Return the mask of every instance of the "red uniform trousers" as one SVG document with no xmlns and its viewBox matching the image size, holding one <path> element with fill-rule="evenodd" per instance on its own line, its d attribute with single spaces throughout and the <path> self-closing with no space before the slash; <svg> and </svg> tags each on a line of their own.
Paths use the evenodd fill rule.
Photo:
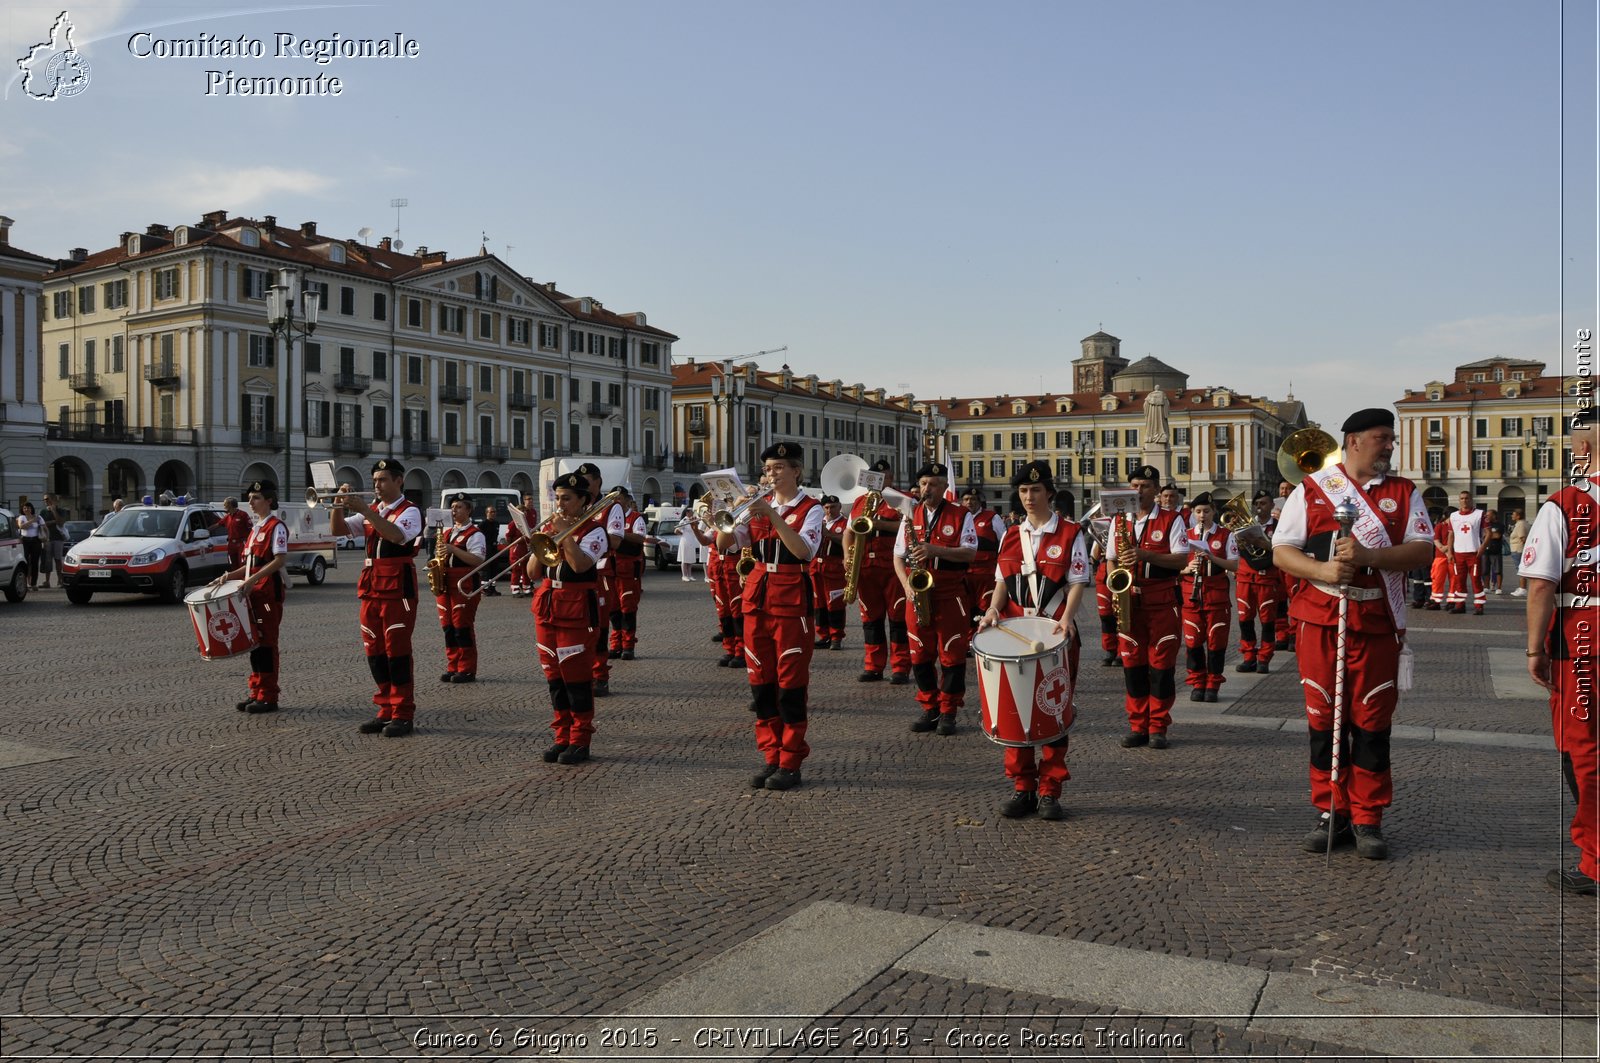
<svg viewBox="0 0 1600 1063">
<path fill-rule="evenodd" d="M 863 671 L 881 674 L 887 663 L 895 673 L 911 672 L 912 663 L 905 620 L 906 597 L 892 567 L 874 565 L 871 559 L 863 559 L 858 582 L 858 605 L 863 628 L 864 654 Z M 887 544 L 876 548 L 886 552 L 891 548 Z"/>
<path fill-rule="evenodd" d="M 457 592 L 453 582 L 460 577 L 451 571 L 452 586 L 445 595 L 436 596 L 436 606 L 446 647 L 447 673 L 475 675 L 478 663 L 474 624 L 480 596 L 465 597 Z"/>
<path fill-rule="evenodd" d="M 1202 585 L 1201 601 L 1194 603 L 1192 592 L 1186 586 L 1182 604 L 1182 619 L 1187 658 L 1186 684 L 1191 688 L 1218 690 L 1225 680 L 1224 667 L 1232 609 L 1227 579 L 1207 578 Z"/>
<path fill-rule="evenodd" d="M 1295 578 L 1279 569 L 1278 574 L 1280 582 L 1279 604 L 1272 634 L 1275 643 L 1281 643 L 1288 648 L 1293 649 L 1293 629 L 1289 617 L 1289 608 L 1295 587 Z M 1264 640 L 1266 635 L 1264 630 L 1263 635 Z"/>
<path fill-rule="evenodd" d="M 1131 732 L 1163 735 L 1171 725 L 1171 706 L 1175 700 L 1175 667 L 1181 635 L 1180 607 L 1176 579 L 1135 586 L 1131 631 L 1117 634 L 1125 686 L 1125 706 Z"/>
<path fill-rule="evenodd" d="M 1004 757 L 1005 773 L 1019 792 L 1036 790 L 1040 796 L 1059 797 L 1062 789 L 1062 783 L 1070 778 L 1067 762 L 1069 738 L 1065 733 L 1060 737 L 1038 748 L 1037 758 L 1033 747 L 1005 747 Z M 1077 638 L 1071 638 L 1068 648 L 1068 664 L 1075 691 L 1077 686 L 1081 641 Z M 1020 616 L 1023 612 L 1008 601 L 1004 616 Z"/>
<path fill-rule="evenodd" d="M 282 603 L 272 577 L 255 585 L 248 591 L 248 600 L 259 644 L 250 651 L 251 672 L 248 681 L 249 700 L 277 703 L 280 694 L 279 677 L 279 635 L 282 619 Z"/>
<path fill-rule="evenodd" d="M 1326 812 L 1332 792 L 1336 789 L 1337 810 L 1357 824 L 1380 826 L 1384 809 L 1391 803 L 1390 738 L 1392 719 L 1398 700 L 1396 680 L 1403 635 L 1393 632 L 1362 633 L 1347 629 L 1343 722 L 1338 783 L 1331 782 L 1333 743 L 1333 704 L 1336 664 L 1336 628 L 1302 621 L 1295 621 L 1298 664 L 1305 696 L 1310 748 L 1311 803 Z"/>
<path fill-rule="evenodd" d="M 1441 606 L 1445 604 L 1446 594 L 1451 572 L 1451 561 L 1441 553 L 1436 553 L 1432 562 L 1430 571 L 1431 587 L 1431 594 L 1430 601 L 1435 606 Z"/>
<path fill-rule="evenodd" d="M 1236 584 L 1237 617 L 1240 631 L 1239 648 L 1243 661 L 1269 664 L 1274 653 L 1274 634 L 1281 603 L 1282 583 L 1276 572 L 1260 575 L 1246 572 L 1242 565 Z M 1257 641 L 1257 620 L 1260 624 L 1260 637 Z"/>
<path fill-rule="evenodd" d="M 527 571 L 528 548 L 524 539 L 518 539 L 508 549 L 508 560 L 510 585 L 513 590 L 532 591 L 533 582 Z"/>
<path fill-rule="evenodd" d="M 535 621 L 536 645 L 539 662 L 548 684 L 553 709 L 552 726 L 555 744 L 587 747 L 595 730 L 592 677 L 595 649 L 595 625 L 598 615 L 598 601 L 593 589 L 595 582 L 571 583 L 557 589 L 551 580 L 545 578 L 535 592 L 531 609 Z"/>
<path fill-rule="evenodd" d="M 1101 649 L 1109 653 L 1119 651 L 1114 603 L 1111 595 L 1106 586 L 1107 563 L 1103 560 L 1095 566 L 1095 579 L 1094 583 L 1096 611 L 1100 621 L 1100 641 Z"/>
<path fill-rule="evenodd" d="M 740 593 L 741 589 L 736 567 L 739 554 L 737 549 L 730 553 L 720 554 L 713 547 L 707 563 L 708 577 L 707 582 L 713 597 L 719 622 L 724 654 L 737 660 L 743 658 L 743 617 Z"/>
<path fill-rule="evenodd" d="M 845 636 L 846 608 L 843 602 L 845 571 L 842 557 L 831 557 L 819 558 L 813 562 L 810 572 L 815 610 L 815 634 L 818 641 L 825 639 L 842 641 Z"/>
<path fill-rule="evenodd" d="M 417 601 L 405 598 L 362 598 L 360 602 L 359 616 L 364 648 L 370 671 L 378 688 L 372 698 L 380 720 L 412 721 L 415 713 L 412 637 L 417 615 Z"/>
<path fill-rule="evenodd" d="M 918 626 L 913 601 L 906 595 L 905 614 L 913 675 L 917 688 L 916 699 L 926 713 L 935 711 L 952 719 L 964 702 L 967 662 L 966 654 L 973 630 L 964 572 L 944 574 L 934 572 L 935 584 L 930 592 L 932 621 L 931 630 Z"/>
<path fill-rule="evenodd" d="M 988 609 L 992 596 L 996 579 L 997 560 L 992 556 L 986 559 L 971 562 L 965 578 L 966 600 L 973 615 L 972 620 L 973 625 Z"/>
<path fill-rule="evenodd" d="M 616 567 L 613 581 L 614 597 L 611 615 L 610 649 L 614 650 L 635 649 L 637 644 L 636 622 L 642 587 L 643 559 L 615 554 L 613 561 Z"/>
<path fill-rule="evenodd" d="M 614 569 L 614 554 L 606 567 L 598 569 L 598 580 L 596 584 L 598 618 L 594 631 L 594 655 L 592 661 L 592 679 L 598 682 L 608 682 L 611 669 L 609 662 L 610 607 L 616 600 Z"/>
<path fill-rule="evenodd" d="M 1480 556 L 1476 554 L 1461 554 L 1457 553 L 1451 569 L 1452 577 L 1449 605 L 1464 607 L 1469 585 L 1473 591 L 1475 608 L 1482 610 L 1486 604 L 1487 596 L 1480 575 Z"/>
<path fill-rule="evenodd" d="M 1576 810 L 1569 826 L 1570 838 L 1580 851 L 1578 869 L 1593 879 L 1600 879 L 1600 744 L 1597 740 L 1597 723 L 1595 711 L 1595 658 L 1552 660 L 1551 672 L 1556 688 L 1549 697 L 1556 748 L 1563 756 L 1563 767 L 1576 804 Z"/>
<path fill-rule="evenodd" d="M 806 709 L 809 668 L 814 649 L 814 637 L 811 616 L 775 616 L 765 612 L 747 611 L 743 617 L 743 652 L 756 715 L 754 730 L 757 746 L 767 762 L 785 770 L 798 771 L 810 750 L 805 740 L 808 725 Z"/>
</svg>

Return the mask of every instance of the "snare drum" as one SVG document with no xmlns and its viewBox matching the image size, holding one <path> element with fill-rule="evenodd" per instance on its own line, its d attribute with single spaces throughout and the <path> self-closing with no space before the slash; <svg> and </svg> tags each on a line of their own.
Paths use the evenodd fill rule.
<svg viewBox="0 0 1600 1063">
<path fill-rule="evenodd" d="M 184 600 L 190 614 L 202 657 L 207 660 L 218 660 L 252 651 L 259 643 L 244 581 L 234 580 L 215 586 L 208 586 L 188 594 Z"/>
<path fill-rule="evenodd" d="M 977 632 L 971 644 L 978 665 L 982 703 L 982 728 L 985 736 L 997 744 L 1014 747 L 1039 747 L 1064 736 L 1074 719 L 1073 684 L 1068 655 L 1069 637 L 1053 634 L 1054 622 L 1046 617 L 1026 616 L 1004 619 L 996 626 Z M 1044 648 L 1034 653 L 1027 644 L 1037 642 Z"/>
</svg>

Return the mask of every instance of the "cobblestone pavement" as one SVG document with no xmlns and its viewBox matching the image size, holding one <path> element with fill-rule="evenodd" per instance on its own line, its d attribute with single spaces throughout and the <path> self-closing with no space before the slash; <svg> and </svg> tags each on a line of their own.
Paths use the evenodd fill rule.
<svg viewBox="0 0 1600 1063">
<path fill-rule="evenodd" d="M 1316 814 L 1306 803 L 1305 742 L 1297 732 L 1186 723 L 1181 699 L 1169 751 L 1121 750 L 1120 673 L 1086 648 L 1062 823 L 1003 820 L 1001 753 L 978 733 L 975 677 L 963 730 L 952 738 L 911 734 L 911 688 L 859 684 L 859 630 L 840 652 L 817 652 L 804 786 L 787 794 L 749 790 L 745 777 L 756 764 L 743 672 L 718 668 L 706 585 L 648 573 L 638 661 L 614 663 L 613 696 L 600 701 L 593 762 L 572 768 L 542 763 L 549 712 L 526 599 L 488 599 L 479 613 L 480 683 L 442 686 L 443 649 L 430 604 L 418 626 L 419 731 L 396 741 L 356 733 L 371 714 L 349 566 L 320 588 L 294 587 L 286 611 L 283 712 L 238 714 L 246 664 L 200 660 L 184 610 L 118 595 L 74 608 L 52 590 L 0 609 L 8 703 L 0 730 L 0 1058 L 320 1057 L 489 1058 L 540 1054 L 542 1045 L 485 1044 L 484 1030 L 540 1024 L 547 1031 L 618 1010 L 818 900 L 1365 985 L 1413 989 L 1515 1011 L 1592 1016 L 1597 992 L 1595 904 L 1567 902 L 1543 885 L 1546 870 L 1572 863 L 1559 761 L 1554 751 L 1396 740 L 1390 862 L 1313 858 L 1297 846 Z M 1548 735 L 1548 710 L 1536 699 L 1495 699 L 1488 688 L 1487 649 L 1521 646 L 1520 602 L 1492 597 L 1487 617 L 1415 612 L 1419 688 L 1404 696 L 1397 723 Z M 891 969 L 862 985 L 838 1010 L 864 1016 L 953 1013 L 973 1032 L 1004 1024 L 1093 1030 L 1092 1007 Z M 1186 1055 L 1337 1053 L 1335 1046 L 1243 1032 L 1225 1017 L 1146 1021 L 1145 1027 L 1185 1033 Z M 1300 710 L 1291 655 L 1279 655 L 1267 677 L 1230 676 L 1215 712 L 1295 718 Z M 422 1027 L 474 1036 L 476 1045 L 416 1043 Z"/>
</svg>

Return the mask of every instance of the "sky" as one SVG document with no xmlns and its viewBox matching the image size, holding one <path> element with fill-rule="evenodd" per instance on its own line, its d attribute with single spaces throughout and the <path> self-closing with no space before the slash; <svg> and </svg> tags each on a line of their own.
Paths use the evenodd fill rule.
<svg viewBox="0 0 1600 1063">
<path fill-rule="evenodd" d="M 0 213 L 14 218 L 13 244 L 52 257 L 111 246 L 121 232 L 225 210 L 354 238 L 361 229 L 465 257 L 483 242 L 517 271 L 677 333 L 676 358 L 735 358 L 787 346 L 758 363 L 928 397 L 1063 392 L 1082 338 L 1102 328 L 1121 338 L 1129 360 L 1152 355 L 1189 374 L 1189 383 L 1304 401 L 1313 420 L 1338 424 L 1351 409 L 1388 404 L 1465 362 L 1501 354 L 1572 367 L 1571 336 L 1596 324 L 1595 5 L 1577 0 L 1352 0 L 1338 5 L 1246 0 L 913 0 L 494 2 L 269 5 L 102 0 L 65 6 L 90 82 L 74 97 L 30 99 L 15 64 L 49 33 L 65 1 L 9 0 L 0 14 L 0 51 L 11 74 L 0 107 Z M 277 35 L 415 40 L 416 57 L 312 59 L 276 56 Z M 339 77 L 341 94 L 290 98 L 229 95 L 214 83 L 230 69 L 238 77 Z M 200 36 L 261 41 L 264 57 L 136 55 Z"/>
</svg>

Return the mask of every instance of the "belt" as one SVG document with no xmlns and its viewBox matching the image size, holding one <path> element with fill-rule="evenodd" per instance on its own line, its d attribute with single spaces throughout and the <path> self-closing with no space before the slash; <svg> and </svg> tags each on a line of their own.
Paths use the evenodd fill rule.
<svg viewBox="0 0 1600 1063">
<path fill-rule="evenodd" d="M 1385 597 L 1385 592 L 1383 588 L 1373 587 L 1350 587 L 1342 589 L 1337 586 L 1315 581 L 1309 581 L 1311 585 L 1331 596 L 1338 597 L 1342 592 L 1352 601 L 1372 601 Z"/>
</svg>

